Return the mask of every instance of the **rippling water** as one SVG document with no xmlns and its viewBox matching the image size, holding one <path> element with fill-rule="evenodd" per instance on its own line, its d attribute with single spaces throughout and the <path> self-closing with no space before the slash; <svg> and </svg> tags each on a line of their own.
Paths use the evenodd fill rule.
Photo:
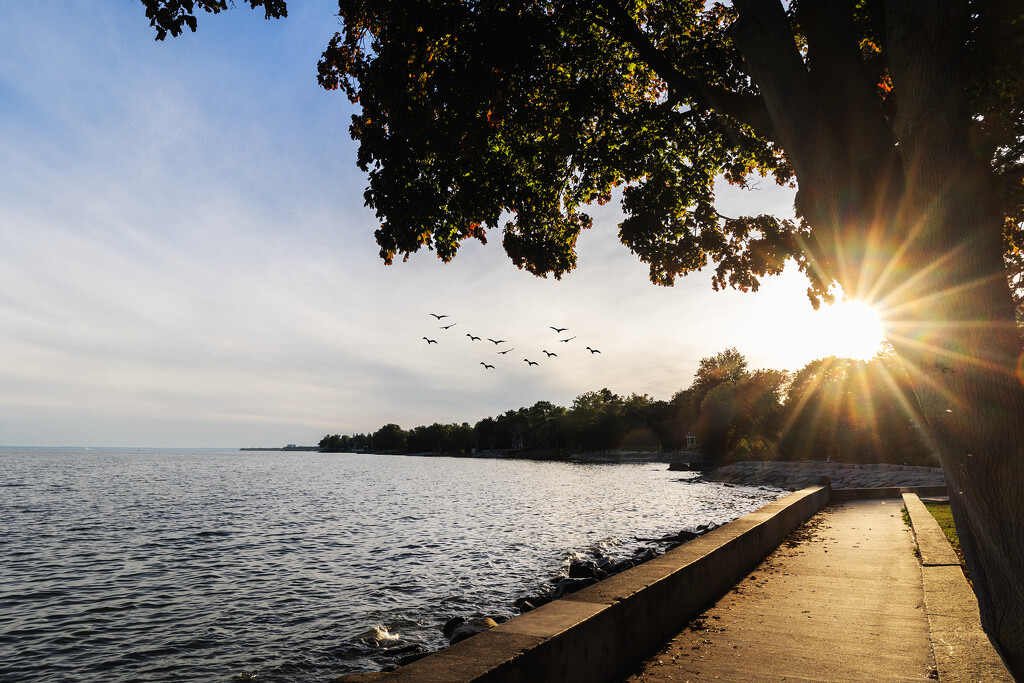
<svg viewBox="0 0 1024 683">
<path fill-rule="evenodd" d="M 323 681 L 342 673 L 374 670 L 396 659 L 387 649 L 419 642 L 432 650 L 446 644 L 438 627 L 451 616 L 516 615 L 511 601 L 543 586 L 574 557 L 602 553 L 613 558 L 629 555 L 639 544 L 634 537 L 658 536 L 707 522 L 724 523 L 779 497 L 780 491 L 685 482 L 686 473 L 668 472 L 664 464 L 594 465 L 548 462 L 275 452 L 116 450 L 104 451 L 0 451 L 0 681 L 206 681 L 210 680 Z"/>
</svg>

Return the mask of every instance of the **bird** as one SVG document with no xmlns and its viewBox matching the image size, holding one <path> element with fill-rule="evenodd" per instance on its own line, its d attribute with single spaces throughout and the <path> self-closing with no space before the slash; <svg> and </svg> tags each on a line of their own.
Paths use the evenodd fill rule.
<svg viewBox="0 0 1024 683">
<path fill-rule="evenodd" d="M 510 348 L 503 351 L 499 351 L 498 354 L 499 355 L 504 355 L 508 353 L 512 350 L 514 350 L 514 346 Z"/>
<path fill-rule="evenodd" d="M 488 337 L 488 341 L 490 341 L 496 345 L 498 345 L 502 343 L 505 343 L 506 340 L 496 340 L 489 338 Z"/>
<path fill-rule="evenodd" d="M 440 320 L 449 316 L 445 314 L 438 314 L 430 313 L 430 315 L 431 315 L 437 319 Z"/>
<path fill-rule="evenodd" d="M 528 365 L 533 366 L 538 365 L 538 363 L 524 358 L 524 361 L 528 363 Z"/>
<path fill-rule="evenodd" d="M 551 356 L 557 357 L 557 354 L 552 352 L 548 352 L 547 350 L 543 350 L 543 351 L 547 356 L 548 357 L 553 357 Z"/>
<path fill-rule="evenodd" d="M 457 323 L 453 323 L 446 326 L 443 326 L 439 329 L 444 329 L 446 330 L 456 325 L 457 325 Z"/>
<path fill-rule="evenodd" d="M 485 369 L 494 369 L 495 366 L 483 362 L 479 363 L 484 366 Z"/>
<path fill-rule="evenodd" d="M 600 350 L 594 349 L 588 346 L 589 347 L 586 347 L 591 353 L 592 354 L 598 353 L 599 354 L 601 353 Z"/>
<path fill-rule="evenodd" d="M 427 341 L 428 345 L 431 344 L 436 344 L 437 342 L 436 340 L 430 339 L 424 336 L 423 339 Z"/>
<path fill-rule="evenodd" d="M 467 337 L 474 341 L 482 339 L 480 337 L 472 335 L 467 333 Z"/>
<path fill-rule="evenodd" d="M 574 336 L 567 339 L 561 339 L 560 341 L 564 343 L 567 342 L 568 342 L 576 338 L 576 336 Z"/>
<path fill-rule="evenodd" d="M 567 330 L 569 328 L 559 328 L 551 326 L 550 329 L 552 329 L 557 332 L 555 333 L 560 333 Z"/>
</svg>

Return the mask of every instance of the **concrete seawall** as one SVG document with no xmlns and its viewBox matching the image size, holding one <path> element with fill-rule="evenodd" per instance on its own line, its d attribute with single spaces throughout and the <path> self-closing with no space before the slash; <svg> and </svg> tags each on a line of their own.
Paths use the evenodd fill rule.
<svg viewBox="0 0 1024 683">
<path fill-rule="evenodd" d="M 914 493 L 904 493 L 903 500 L 909 515 L 921 559 L 924 593 L 932 644 L 940 681 L 947 683 L 973 683 L 980 680 L 989 683 L 1009 683 L 1014 680 L 982 627 L 977 600 L 961 569 L 959 559 L 936 521 Z"/>
<path fill-rule="evenodd" d="M 619 680 L 627 668 L 663 643 L 748 572 L 784 540 L 786 536 L 821 509 L 829 500 L 829 487 L 813 486 L 789 495 L 630 570 L 614 576 L 393 671 L 342 676 L 335 680 L 350 683 L 383 682 L 387 683 L 480 682 L 524 683 L 538 681 L 590 683 Z"/>
<path fill-rule="evenodd" d="M 532 683 L 539 681 L 594 683 L 621 681 L 629 669 L 661 647 L 751 571 L 795 530 L 829 503 L 864 498 L 899 498 L 904 493 L 921 549 L 930 620 L 934 621 L 931 603 L 946 599 L 949 574 L 961 582 L 955 619 L 945 618 L 952 608 L 942 602 L 938 625 L 932 624 L 933 645 L 943 680 L 973 680 L 978 671 L 1000 672 L 998 657 L 991 649 L 985 650 L 980 624 L 965 636 L 959 612 L 976 614 L 976 606 L 957 566 L 947 556 L 934 560 L 944 543 L 926 543 L 925 522 L 935 525 L 915 495 L 944 495 L 945 485 L 913 486 L 898 485 L 918 474 L 913 469 L 890 469 L 897 477 L 877 480 L 883 487 L 834 489 L 818 485 L 804 488 L 645 563 L 566 596 L 393 671 L 345 675 L 333 680 L 346 683 Z M 942 532 L 931 528 L 927 539 L 939 539 Z M 966 664 L 957 662 L 974 651 Z M 1013 680 L 996 676 L 985 680 Z M 846 480 L 858 484 L 856 476 Z"/>
</svg>

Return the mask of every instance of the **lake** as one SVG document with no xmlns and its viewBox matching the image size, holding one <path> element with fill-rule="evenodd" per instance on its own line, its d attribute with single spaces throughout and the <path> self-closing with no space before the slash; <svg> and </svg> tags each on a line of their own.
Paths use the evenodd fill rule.
<svg viewBox="0 0 1024 683">
<path fill-rule="evenodd" d="M 628 558 L 648 538 L 730 521 L 783 495 L 779 490 L 693 482 L 691 473 L 669 472 L 664 463 L 594 464 L 493 459 L 217 450 L 0 450 L 0 681 L 207 681 L 211 680 L 324 681 L 343 673 L 372 671 L 396 661 L 398 650 L 415 644 L 434 650 L 447 644 L 439 627 L 452 616 L 515 616 L 514 600 L 548 586 L 576 557 Z"/>
</svg>

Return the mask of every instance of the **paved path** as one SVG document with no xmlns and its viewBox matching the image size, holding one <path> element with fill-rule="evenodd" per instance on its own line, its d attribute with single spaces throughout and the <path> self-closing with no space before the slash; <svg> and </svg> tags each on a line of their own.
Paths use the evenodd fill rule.
<svg viewBox="0 0 1024 683">
<path fill-rule="evenodd" d="M 631 683 L 659 683 L 669 681 L 921 681 L 935 676 L 920 564 L 913 552 L 913 534 L 901 517 L 902 499 L 888 500 L 861 500 L 830 506 L 814 517 L 757 568 L 627 680 Z"/>
</svg>

